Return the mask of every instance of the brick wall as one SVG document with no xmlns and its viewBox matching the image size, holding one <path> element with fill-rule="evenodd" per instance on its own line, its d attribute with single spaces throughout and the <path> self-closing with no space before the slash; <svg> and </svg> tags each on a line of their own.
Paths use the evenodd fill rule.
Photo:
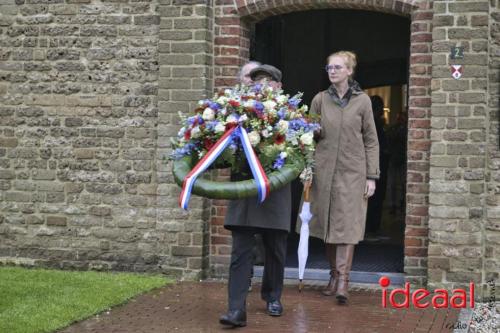
<svg viewBox="0 0 500 333">
<path fill-rule="evenodd" d="M 156 228 L 156 189 L 155 156 L 157 136 L 158 100 L 158 43 L 159 19 L 156 2 L 69 0 L 6 0 L 1 2 L 0 33 L 0 253 L 3 262 L 25 262 L 56 267 L 128 270 L 152 270 L 165 263 L 169 255 L 158 241 L 168 242 L 171 236 L 164 230 Z"/>
<path fill-rule="evenodd" d="M 500 126 L 499 121 L 500 109 L 499 105 L 500 93 L 500 1 L 496 0 L 491 2 L 488 25 L 489 31 L 489 45 L 488 91 L 489 123 L 487 141 L 487 172 L 490 177 L 486 184 L 486 212 L 484 250 L 484 283 L 492 279 L 498 281 L 500 272 L 500 138 L 499 134 Z M 492 295 L 489 291 L 486 295 Z"/>
<path fill-rule="evenodd" d="M 411 33 L 409 81 L 408 87 L 409 91 L 407 165 L 406 212 L 405 223 L 406 227 L 405 231 L 404 268 L 407 280 L 416 285 L 422 285 L 426 284 L 427 268 L 428 222 L 429 171 L 430 147 L 430 121 L 431 117 L 430 108 L 431 104 L 430 95 L 430 77 L 432 72 L 431 57 L 432 52 L 431 45 L 432 37 L 431 33 L 433 14 L 430 1 L 420 1 L 411 13 Z"/>
<path fill-rule="evenodd" d="M 189 212 L 182 211 L 178 206 L 179 187 L 175 185 L 171 173 L 171 163 L 166 163 L 164 158 L 170 151 L 170 138 L 176 136 L 179 129 L 179 110 L 185 114 L 194 109 L 197 101 L 213 94 L 213 57 L 212 52 L 213 8 L 207 1 L 193 0 L 174 0 L 172 1 L 163 1 L 159 11 L 161 18 L 160 29 L 159 56 L 160 70 L 159 87 L 158 150 L 157 154 L 158 176 L 158 227 L 166 231 L 171 247 L 168 259 L 169 272 L 179 272 L 186 278 L 201 277 L 208 264 L 209 240 L 209 229 L 208 218 L 210 207 L 210 201 L 193 195 L 189 204 Z"/>
<path fill-rule="evenodd" d="M 495 187 L 495 181 L 489 181 L 490 177 L 487 165 L 494 170 L 494 157 L 498 158 L 498 134 L 495 127 L 498 123 L 498 83 L 488 82 L 496 76 L 491 72 L 499 65 L 488 54 L 490 36 L 495 25 L 490 19 L 494 14 L 490 14 L 490 0 L 478 1 L 470 2 L 434 1 L 432 96 L 431 150 L 429 228 L 429 265 L 428 278 L 433 286 L 453 287 L 466 284 L 470 281 L 478 283 L 484 282 L 484 269 L 487 262 L 494 266 L 494 261 L 484 259 L 485 251 L 492 254 L 499 249 L 490 241 L 496 239 L 498 245 L 498 237 L 487 223 L 487 217 L 494 217 L 495 207 L 486 208 L 485 202 L 489 187 Z M 451 46 L 463 46 L 465 51 L 464 59 L 451 60 L 449 56 Z M 464 65 L 463 77 L 459 80 L 452 79 L 450 68 L 452 64 Z M 495 190 L 491 189 L 490 200 L 496 201 Z M 490 117 L 497 119 L 490 123 Z M 498 262 L 495 270 L 498 275 Z M 490 88 L 496 88 L 495 93 Z"/>
</svg>

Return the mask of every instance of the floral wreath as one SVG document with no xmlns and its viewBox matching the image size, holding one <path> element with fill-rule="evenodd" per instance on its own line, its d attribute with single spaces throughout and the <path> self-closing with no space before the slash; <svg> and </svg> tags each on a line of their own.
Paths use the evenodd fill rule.
<svg viewBox="0 0 500 333">
<path fill-rule="evenodd" d="M 275 89 L 266 83 L 249 86 L 239 86 L 216 93 L 212 99 L 199 100 L 198 106 L 190 116 L 186 117 L 180 114 L 182 127 L 179 131 L 176 139 L 172 140 L 173 151 L 169 157 L 174 161 L 173 173 L 176 183 L 189 189 L 183 192 L 188 198 L 180 205 L 186 208 L 190 193 L 216 199 L 238 199 L 258 195 L 262 202 L 265 197 L 264 186 L 269 191 L 282 187 L 300 175 L 301 181 L 310 181 L 312 177 L 313 157 L 315 147 L 314 132 L 320 129 L 315 117 L 307 114 L 308 109 L 306 105 L 300 106 L 302 92 L 290 98 L 280 89 Z M 217 182 L 202 178 L 195 179 L 207 168 L 231 167 L 231 172 L 256 178 L 237 182 Z"/>
</svg>

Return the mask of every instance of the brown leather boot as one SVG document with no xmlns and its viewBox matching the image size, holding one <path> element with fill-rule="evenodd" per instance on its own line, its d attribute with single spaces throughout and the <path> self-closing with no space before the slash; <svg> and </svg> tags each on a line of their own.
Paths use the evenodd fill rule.
<svg viewBox="0 0 500 333">
<path fill-rule="evenodd" d="M 326 296 L 334 296 L 337 290 L 338 280 L 338 273 L 336 269 L 336 244 L 326 244 L 325 248 L 327 260 L 329 261 L 330 267 L 330 278 L 328 286 L 321 293 Z"/>
<path fill-rule="evenodd" d="M 355 245 L 351 244 L 343 244 L 337 246 L 336 261 L 336 266 L 339 273 L 338 281 L 338 285 L 336 293 L 336 298 L 339 304 L 346 304 L 349 297 L 348 290 L 349 274 L 351 269 Z"/>
</svg>

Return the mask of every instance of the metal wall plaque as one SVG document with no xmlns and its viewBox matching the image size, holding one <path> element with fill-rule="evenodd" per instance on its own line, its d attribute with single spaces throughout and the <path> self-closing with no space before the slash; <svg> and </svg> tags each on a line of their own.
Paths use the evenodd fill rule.
<svg viewBox="0 0 500 333">
<path fill-rule="evenodd" d="M 464 47 L 460 46 L 461 47 L 451 47 L 450 59 L 463 59 L 464 57 Z"/>
</svg>

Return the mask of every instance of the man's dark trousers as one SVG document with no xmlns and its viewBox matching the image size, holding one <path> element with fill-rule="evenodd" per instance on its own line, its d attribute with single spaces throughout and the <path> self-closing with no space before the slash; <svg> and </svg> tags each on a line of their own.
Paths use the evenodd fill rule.
<svg viewBox="0 0 500 333">
<path fill-rule="evenodd" d="M 253 264 L 252 256 L 255 243 L 255 234 L 259 232 L 262 236 L 265 252 L 265 260 L 261 291 L 261 295 L 262 299 L 268 302 L 280 300 L 283 287 L 284 271 L 286 256 L 287 240 L 288 232 L 284 230 L 247 227 L 233 227 L 231 231 L 233 241 L 228 286 L 229 310 L 246 310 L 246 299 L 248 292 L 248 284 Z"/>
</svg>

